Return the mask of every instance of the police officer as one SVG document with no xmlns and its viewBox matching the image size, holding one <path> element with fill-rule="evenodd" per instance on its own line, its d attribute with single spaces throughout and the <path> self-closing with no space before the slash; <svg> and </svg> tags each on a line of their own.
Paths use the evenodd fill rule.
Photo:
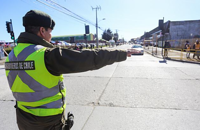
<svg viewBox="0 0 200 130">
<path fill-rule="evenodd" d="M 23 18 L 23 25 L 25 28 L 25 32 L 21 33 L 18 38 L 18 44 L 10 53 L 6 60 L 5 66 L 7 79 L 11 90 L 16 101 L 16 109 L 17 123 L 20 130 L 58 130 L 65 129 L 66 127 L 65 110 L 66 105 L 65 100 L 66 93 L 65 92 L 65 88 L 63 84 L 63 75 L 61 74 L 80 72 L 91 70 L 95 70 L 107 65 L 117 62 L 124 61 L 131 53 L 126 51 L 120 50 L 84 50 L 80 52 L 75 50 L 56 48 L 50 43 L 51 39 L 51 32 L 54 28 L 55 24 L 54 20 L 47 14 L 43 12 L 35 10 L 31 10 L 27 12 Z"/>
</svg>

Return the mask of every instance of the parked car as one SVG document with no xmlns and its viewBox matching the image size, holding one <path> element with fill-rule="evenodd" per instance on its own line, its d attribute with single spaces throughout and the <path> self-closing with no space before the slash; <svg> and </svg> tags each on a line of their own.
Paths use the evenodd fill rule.
<svg viewBox="0 0 200 130">
<path fill-rule="evenodd" d="M 57 42 L 51 41 L 52 44 L 62 46 L 71 46 L 71 44 L 64 41 L 55 41 Z"/>
<path fill-rule="evenodd" d="M 13 48 L 17 45 L 14 45 L 17 43 L 10 43 L 10 47 Z"/>
<path fill-rule="evenodd" d="M 81 46 L 86 47 L 86 44 L 84 43 L 81 44 L 83 45 Z"/>
<path fill-rule="evenodd" d="M 10 46 L 10 43 L 8 42 L 4 44 L 4 48 L 6 48 Z"/>
<path fill-rule="evenodd" d="M 86 47 L 86 44 L 84 43 L 77 43 L 76 46 L 77 46 L 80 47 L 78 46 Z"/>
<path fill-rule="evenodd" d="M 54 45 L 56 45 L 56 42 L 54 41 L 49 42 Z"/>
<path fill-rule="evenodd" d="M 65 44 L 65 46 L 72 46 L 70 43 L 64 42 Z"/>
<path fill-rule="evenodd" d="M 3 46 L 4 48 L 5 43 L 4 42 L 0 42 L 0 46 Z"/>
<path fill-rule="evenodd" d="M 57 41 L 57 45 L 61 46 L 65 46 L 65 45 L 64 41 Z"/>
<path fill-rule="evenodd" d="M 130 48 L 132 49 L 128 49 L 132 52 L 134 53 L 132 54 L 138 54 L 143 55 L 144 54 L 144 50 L 142 46 L 138 44 L 134 45 Z"/>
</svg>

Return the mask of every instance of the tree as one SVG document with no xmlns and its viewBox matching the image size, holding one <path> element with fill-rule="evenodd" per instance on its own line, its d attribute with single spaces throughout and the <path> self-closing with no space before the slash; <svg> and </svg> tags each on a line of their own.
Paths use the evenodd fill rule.
<svg viewBox="0 0 200 130">
<path fill-rule="evenodd" d="M 107 30 L 106 30 L 103 32 L 102 39 L 104 39 L 108 41 L 112 39 L 113 35 L 111 30 L 109 29 Z"/>
<path fill-rule="evenodd" d="M 118 37 L 119 39 L 118 33 L 114 33 L 114 40 L 116 44 L 118 40 Z"/>
<path fill-rule="evenodd" d="M 105 30 L 102 35 L 102 39 L 106 39 L 104 40 L 109 39 L 107 37 L 107 33 L 106 35 L 107 31 Z"/>
</svg>

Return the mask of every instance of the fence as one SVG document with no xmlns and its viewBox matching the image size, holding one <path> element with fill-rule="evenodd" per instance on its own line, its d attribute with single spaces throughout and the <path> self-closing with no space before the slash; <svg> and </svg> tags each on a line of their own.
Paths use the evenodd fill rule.
<svg viewBox="0 0 200 130">
<path fill-rule="evenodd" d="M 186 41 L 189 41 L 191 48 L 193 46 L 197 39 L 198 40 L 200 41 L 200 38 L 194 38 L 192 39 L 186 39 L 172 40 L 168 40 L 171 45 L 171 48 L 179 48 L 186 49 L 184 48 Z M 158 41 L 158 45 L 156 46 L 161 47 L 162 47 L 162 41 Z M 163 43 L 163 47 L 165 43 L 165 42 L 164 40 Z"/>
<path fill-rule="evenodd" d="M 199 55 L 199 59 L 200 57 L 200 50 L 198 51 L 194 49 L 190 49 L 190 51 L 188 53 L 188 57 L 186 56 L 187 52 L 186 49 L 178 48 L 163 48 L 163 49 L 159 47 L 149 46 L 144 46 L 144 50 L 149 53 L 155 56 L 162 58 L 177 60 L 184 61 L 188 61 L 193 62 L 200 63 L 200 59 L 199 60 L 198 57 Z M 194 59 L 193 57 L 194 55 Z"/>
</svg>

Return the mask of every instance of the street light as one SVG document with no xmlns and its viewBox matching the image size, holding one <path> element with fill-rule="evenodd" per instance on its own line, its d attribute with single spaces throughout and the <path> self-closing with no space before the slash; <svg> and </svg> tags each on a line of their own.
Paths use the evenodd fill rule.
<svg viewBox="0 0 200 130">
<path fill-rule="evenodd" d="M 105 20 L 105 18 L 104 18 L 100 20 L 99 19 L 98 23 L 101 21 Z M 102 28 L 98 27 L 96 27 L 100 29 Z"/>
<path fill-rule="evenodd" d="M 105 18 L 102 19 L 97 22 L 103 21 L 101 20 L 105 20 Z"/>
</svg>

